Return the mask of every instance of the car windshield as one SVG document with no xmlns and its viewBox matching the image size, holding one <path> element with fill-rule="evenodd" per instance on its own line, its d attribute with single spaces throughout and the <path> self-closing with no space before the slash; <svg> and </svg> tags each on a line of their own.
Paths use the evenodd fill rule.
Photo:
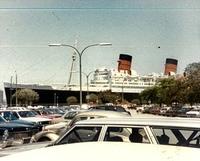
<svg viewBox="0 0 200 161">
<path fill-rule="evenodd" d="M 31 117 L 35 117 L 37 115 L 32 111 L 20 111 L 18 112 L 19 114 L 22 118 Z"/>
<path fill-rule="evenodd" d="M 5 112 L 0 112 L 0 114 L 3 118 L 7 120 L 8 121 L 15 120 L 19 119 L 12 113 L 14 112 L 8 111 L 3 111 Z"/>
<path fill-rule="evenodd" d="M 80 112 L 76 111 L 68 111 L 64 116 L 63 115 L 64 119 L 72 119 Z"/>
</svg>

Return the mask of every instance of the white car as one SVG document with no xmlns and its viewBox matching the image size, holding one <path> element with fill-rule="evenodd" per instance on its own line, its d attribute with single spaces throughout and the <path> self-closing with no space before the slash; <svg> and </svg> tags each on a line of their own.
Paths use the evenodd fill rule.
<svg viewBox="0 0 200 161">
<path fill-rule="evenodd" d="M 136 142 L 150 144 L 161 144 L 179 146 L 183 146 L 200 148 L 200 120 L 195 118 L 177 118 L 155 117 L 129 117 L 131 118 L 125 117 L 127 118 L 107 118 L 86 120 L 78 122 L 76 122 L 74 126 L 64 134 L 56 141 L 55 141 L 53 145 L 69 144 L 70 143 L 97 141 L 105 141 L 126 142 L 130 143 L 132 142 Z"/>
<path fill-rule="evenodd" d="M 12 161 L 16 160 L 23 161 L 53 161 L 57 160 L 62 161 L 70 160 L 81 161 L 121 161 L 125 160 L 134 161 L 134 160 L 147 161 L 197 161 L 199 153 L 200 153 L 200 149 L 194 148 L 180 147 L 174 146 L 156 145 L 146 144 L 134 143 L 134 144 L 118 142 L 89 142 L 87 143 L 80 143 L 64 145 L 49 147 L 17 153 L 12 155 L 1 157 L 1 161 Z"/>
<path fill-rule="evenodd" d="M 193 109 L 193 110 L 186 112 L 186 116 L 189 117 L 200 117 L 200 109 Z"/>
</svg>

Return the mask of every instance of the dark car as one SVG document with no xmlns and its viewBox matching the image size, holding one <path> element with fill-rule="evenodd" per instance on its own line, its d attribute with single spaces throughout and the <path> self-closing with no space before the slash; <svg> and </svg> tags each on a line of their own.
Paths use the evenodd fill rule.
<svg viewBox="0 0 200 161">
<path fill-rule="evenodd" d="M 93 109 L 98 110 L 103 110 L 110 111 L 123 112 L 128 114 L 131 115 L 131 113 L 121 106 L 106 105 L 100 105 L 98 106 L 94 106 L 89 109 L 91 110 L 95 110 Z"/>
<path fill-rule="evenodd" d="M 1 132 L 3 136 L 1 139 L 2 142 L 6 142 L 6 145 L 4 146 L 8 146 L 13 145 L 26 143 L 30 142 L 32 136 L 40 130 L 41 129 L 36 126 L 34 126 L 26 124 L 10 122 L 6 121 L 1 115 L 0 118 L 0 126 Z"/>
<path fill-rule="evenodd" d="M 178 110 L 177 111 L 177 116 L 182 117 L 187 117 L 186 112 L 188 112 L 192 110 L 192 108 L 182 108 Z"/>
<path fill-rule="evenodd" d="M 172 108 L 166 111 L 163 115 L 165 116 L 174 117 L 178 116 L 178 111 L 182 109 L 181 108 L 175 107 Z"/>
<path fill-rule="evenodd" d="M 0 114 L 6 121 L 19 124 L 23 124 L 33 126 L 36 130 L 37 128 L 37 132 L 42 130 L 43 126 L 43 125 L 39 123 L 29 122 L 31 121 L 20 120 L 16 117 L 12 111 L 8 111 L 4 110 L 6 111 L 0 111 Z"/>
</svg>

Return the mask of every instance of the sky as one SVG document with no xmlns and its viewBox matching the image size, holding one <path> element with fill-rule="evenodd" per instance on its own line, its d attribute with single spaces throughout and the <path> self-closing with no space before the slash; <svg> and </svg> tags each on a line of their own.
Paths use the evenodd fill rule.
<svg viewBox="0 0 200 161">
<path fill-rule="evenodd" d="M 99 46 L 89 48 L 82 54 L 82 72 L 88 73 L 100 67 L 105 67 L 110 69 L 117 68 L 117 61 L 119 58 L 119 54 L 128 54 L 132 56 L 132 69 L 136 70 L 138 74 L 143 75 L 154 72 L 157 73 L 163 73 L 166 58 L 173 58 L 178 60 L 178 67 L 177 72 L 182 73 L 187 65 L 194 62 L 199 62 L 200 58 L 200 1 L 198 0 L 101 0 L 4 0 L 0 0 L 0 89 L 3 89 L 3 82 L 10 82 L 12 77 L 14 83 L 17 74 L 18 83 L 51 84 L 67 84 L 71 67 L 73 50 L 68 47 L 49 47 L 48 43 L 60 43 L 74 46 L 76 41 L 78 42 L 76 48 L 80 51 L 85 47 L 89 45 L 103 42 L 112 43 L 112 46 Z M 78 56 L 75 65 L 78 72 Z M 78 78 L 78 74 L 74 72 L 74 75 Z"/>
</svg>

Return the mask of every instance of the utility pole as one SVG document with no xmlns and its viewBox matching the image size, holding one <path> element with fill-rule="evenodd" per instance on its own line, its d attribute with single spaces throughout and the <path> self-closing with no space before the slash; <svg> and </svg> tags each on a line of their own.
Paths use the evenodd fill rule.
<svg viewBox="0 0 200 161">
<path fill-rule="evenodd" d="M 10 91 L 10 107 L 12 107 L 12 82 L 13 76 L 11 76 L 10 82 L 11 86 Z"/>
<path fill-rule="evenodd" d="M 17 72 L 15 70 L 16 76 L 16 94 L 15 92 L 16 100 L 16 106 L 18 106 L 18 102 L 17 89 L 18 91 L 17 86 Z"/>
</svg>

